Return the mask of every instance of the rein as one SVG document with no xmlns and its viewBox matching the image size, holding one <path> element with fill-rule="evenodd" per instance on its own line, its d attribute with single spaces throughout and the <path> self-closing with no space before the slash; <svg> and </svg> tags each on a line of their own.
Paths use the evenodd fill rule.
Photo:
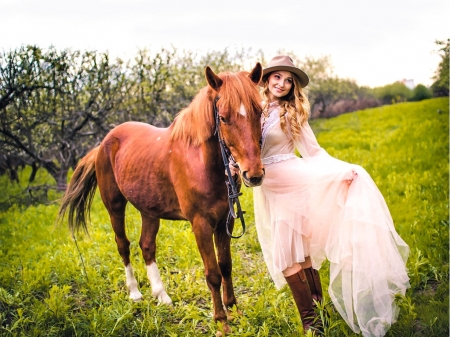
<svg viewBox="0 0 450 337">
<path fill-rule="evenodd" d="M 246 230 L 245 223 L 243 215 L 246 211 L 242 211 L 241 206 L 239 201 L 239 197 L 243 194 L 238 191 L 235 180 L 231 175 L 231 171 L 229 167 L 229 162 L 228 158 L 232 158 L 234 162 L 234 159 L 231 153 L 225 143 L 221 135 L 220 128 L 220 123 L 218 109 L 216 104 L 220 97 L 218 95 L 214 100 L 213 109 L 214 107 L 215 121 L 215 135 L 217 134 L 219 142 L 222 155 L 223 161 L 227 174 L 227 179 L 225 182 L 227 186 L 228 192 L 229 213 L 228 214 L 226 224 L 226 231 L 229 237 L 237 239 L 244 235 Z M 233 236 L 229 230 L 229 224 L 232 218 L 239 218 L 241 222 L 242 228 L 242 233 L 237 236 Z M 237 212 L 235 212 L 234 208 L 234 204 L 236 204 Z"/>
</svg>

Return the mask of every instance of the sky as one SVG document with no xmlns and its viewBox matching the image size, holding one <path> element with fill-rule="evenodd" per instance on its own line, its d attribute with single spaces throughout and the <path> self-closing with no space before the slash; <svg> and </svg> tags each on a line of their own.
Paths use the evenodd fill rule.
<svg viewBox="0 0 450 337">
<path fill-rule="evenodd" d="M 358 85 L 373 87 L 381 86 L 405 79 L 429 86 L 441 58 L 434 40 L 445 40 L 450 38 L 450 0 L 302 0 L 229 0 L 225 1 L 209 0 L 71 0 L 0 0 L 0 51 L 5 52 L 30 44 L 45 48 L 52 46 L 60 49 L 108 51 L 111 56 L 129 60 L 135 57 L 139 48 L 157 52 L 163 47 L 194 51 L 199 54 L 214 51 L 244 49 L 252 52 L 263 51 L 265 58 L 270 59 L 280 50 L 293 51 L 298 58 L 329 56 L 336 76 L 355 80 Z"/>
</svg>

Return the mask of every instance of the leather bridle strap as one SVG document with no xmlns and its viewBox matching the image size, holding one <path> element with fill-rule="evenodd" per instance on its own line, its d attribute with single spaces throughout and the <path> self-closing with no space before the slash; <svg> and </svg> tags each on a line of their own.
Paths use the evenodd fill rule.
<svg viewBox="0 0 450 337">
<path fill-rule="evenodd" d="M 226 231 L 228 235 L 232 238 L 239 238 L 244 235 L 246 230 L 244 217 L 245 211 L 242 211 L 239 199 L 242 193 L 238 191 L 235 180 L 232 175 L 230 170 L 228 157 L 234 159 L 231 153 L 225 143 L 222 137 L 220 130 L 220 123 L 219 114 L 217 106 L 217 102 L 220 98 L 218 95 L 214 100 L 213 109 L 214 107 L 215 121 L 215 132 L 214 134 L 218 136 L 219 143 L 224 164 L 227 175 L 227 179 L 225 182 L 227 186 L 228 192 L 229 213 L 228 214 L 226 224 Z M 242 228 L 242 233 L 237 236 L 233 236 L 229 230 L 229 224 L 232 218 L 239 218 L 241 222 Z M 234 204 L 236 204 L 237 212 L 235 212 L 234 208 Z"/>
</svg>

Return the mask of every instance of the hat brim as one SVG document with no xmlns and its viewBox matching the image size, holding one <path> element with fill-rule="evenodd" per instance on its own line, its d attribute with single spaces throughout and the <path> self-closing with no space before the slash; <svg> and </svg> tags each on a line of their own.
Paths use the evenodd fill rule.
<svg viewBox="0 0 450 337">
<path fill-rule="evenodd" d="M 298 77 L 301 87 L 303 88 L 307 86 L 309 82 L 309 78 L 305 72 L 304 72 L 300 69 L 295 67 L 285 66 L 275 66 L 273 67 L 269 67 L 265 69 L 263 69 L 262 79 L 261 80 L 258 84 L 259 86 L 264 87 L 264 80 L 267 75 L 275 71 L 287 71 L 292 73 Z"/>
</svg>

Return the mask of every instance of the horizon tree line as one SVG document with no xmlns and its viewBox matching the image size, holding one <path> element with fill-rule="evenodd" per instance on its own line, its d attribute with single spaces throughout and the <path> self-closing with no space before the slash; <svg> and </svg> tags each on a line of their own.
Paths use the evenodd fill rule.
<svg viewBox="0 0 450 337">
<path fill-rule="evenodd" d="M 201 55 L 188 51 L 162 49 L 154 54 L 147 49 L 139 50 L 134 60 L 111 60 L 107 52 L 59 50 L 53 47 L 46 49 L 35 46 L 23 46 L 14 50 L 0 53 L 0 175 L 7 174 L 12 181 L 19 181 L 19 170 L 26 166 L 31 167 L 29 183 L 34 181 L 38 169 L 44 169 L 54 178 L 56 185 L 46 187 L 61 191 L 65 190 L 69 171 L 75 168 L 78 161 L 90 149 L 99 144 L 109 130 L 117 125 L 130 120 L 145 122 L 162 127 L 168 126 L 179 111 L 188 106 L 195 95 L 206 83 L 204 76 L 204 67 L 209 64 L 216 72 L 246 70 L 242 68 L 247 59 L 259 59 L 265 65 L 264 54 L 260 51 L 253 55 L 249 50 L 238 51 L 233 54 L 226 49 L 222 51 L 214 51 Z M 401 83 L 395 83 L 377 88 L 360 87 L 352 80 L 340 78 L 334 75 L 330 56 L 300 60 L 293 52 L 283 52 L 290 55 L 298 65 L 310 75 L 311 83 L 308 87 L 312 118 L 328 118 L 344 113 L 381 105 L 448 95 L 448 61 L 449 41 L 435 41 L 440 48 L 442 60 L 434 76 L 435 81 L 430 88 L 420 85 L 411 90 Z"/>
</svg>

